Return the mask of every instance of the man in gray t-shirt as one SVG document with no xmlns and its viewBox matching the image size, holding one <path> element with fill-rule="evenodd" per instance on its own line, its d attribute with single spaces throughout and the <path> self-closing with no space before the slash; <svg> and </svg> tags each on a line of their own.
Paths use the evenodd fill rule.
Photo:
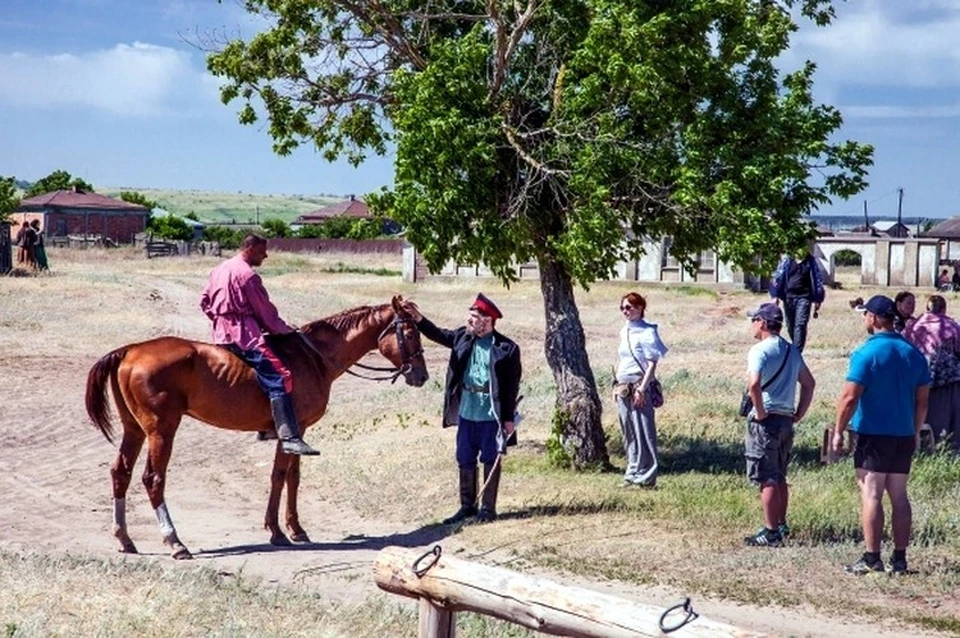
<svg viewBox="0 0 960 638">
<path fill-rule="evenodd" d="M 749 312 L 753 337 L 758 341 L 748 352 L 748 379 L 747 390 L 755 406 L 748 416 L 745 450 L 748 478 L 759 487 L 764 516 L 764 526 L 755 535 L 744 538 L 748 546 L 780 546 L 789 530 L 786 523 L 786 512 L 789 499 L 789 489 L 786 479 L 787 466 L 793 443 L 793 425 L 803 417 L 812 402 L 815 380 L 807 367 L 799 350 L 780 337 L 784 314 L 776 304 L 766 303 Z M 798 381 L 800 386 L 799 401 L 794 409 Z"/>
</svg>

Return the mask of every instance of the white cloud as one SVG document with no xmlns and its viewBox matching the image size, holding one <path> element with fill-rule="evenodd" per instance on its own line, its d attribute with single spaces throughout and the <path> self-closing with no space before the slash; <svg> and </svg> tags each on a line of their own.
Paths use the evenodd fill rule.
<svg viewBox="0 0 960 638">
<path fill-rule="evenodd" d="M 953 118 L 960 117 L 960 105 L 938 106 L 898 106 L 882 105 L 864 106 L 851 105 L 841 107 L 842 114 L 853 117 L 869 119 L 878 119 Z"/>
<path fill-rule="evenodd" d="M 818 63 L 818 80 L 842 86 L 881 87 L 942 88 L 960 86 L 960 1 L 901 0 L 862 0 L 838 5 L 838 17 L 829 27 L 821 28 L 806 25 L 794 36 L 794 47 L 785 59 L 790 67 L 803 59 L 811 59 Z"/>
<path fill-rule="evenodd" d="M 216 104 L 216 83 L 208 74 L 193 67 L 188 53 L 170 48 L 137 42 L 131 44 L 119 44 L 110 49 L 79 54 L 35 55 L 16 53 L 0 55 L 0 103 L 42 108 L 56 108 L 66 106 L 81 106 L 125 116 L 140 116 L 190 114 L 203 107 Z"/>
</svg>

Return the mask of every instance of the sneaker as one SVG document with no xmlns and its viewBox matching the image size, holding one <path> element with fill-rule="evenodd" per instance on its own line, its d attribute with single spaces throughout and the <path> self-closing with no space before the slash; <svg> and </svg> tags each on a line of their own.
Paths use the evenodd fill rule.
<svg viewBox="0 0 960 638">
<path fill-rule="evenodd" d="M 891 559 L 891 560 L 887 569 L 888 572 L 893 575 L 905 574 L 908 570 L 907 563 L 906 559 L 899 560 Z"/>
<path fill-rule="evenodd" d="M 771 532 L 765 528 L 761 528 L 755 535 L 749 536 L 744 539 L 745 545 L 753 547 L 783 547 L 783 539 L 779 533 L 775 531 Z"/>
<path fill-rule="evenodd" d="M 874 573 L 884 573 L 884 565 L 881 559 L 871 563 L 866 558 L 862 556 L 857 561 L 844 567 L 845 573 L 856 575 L 864 575 Z"/>
<path fill-rule="evenodd" d="M 790 529 L 787 523 L 783 523 L 778 526 L 778 530 L 777 530 L 781 537 L 785 540 L 790 534 Z"/>
</svg>

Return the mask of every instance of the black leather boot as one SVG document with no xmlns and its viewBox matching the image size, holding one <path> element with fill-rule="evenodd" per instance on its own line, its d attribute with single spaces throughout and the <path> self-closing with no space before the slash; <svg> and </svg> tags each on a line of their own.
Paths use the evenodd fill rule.
<svg viewBox="0 0 960 638">
<path fill-rule="evenodd" d="M 446 525 L 459 523 L 477 514 L 476 502 L 477 498 L 477 480 L 478 470 L 476 465 L 468 467 L 461 466 L 459 469 L 460 509 L 453 515 L 443 520 L 442 523 Z"/>
<path fill-rule="evenodd" d="M 313 449 L 302 440 L 292 401 L 288 395 L 278 397 L 274 397 L 270 399 L 272 413 L 278 436 L 281 442 L 281 447 L 284 453 L 302 455 L 319 455 L 318 451 Z"/>
<path fill-rule="evenodd" d="M 485 486 L 481 497 L 481 506 L 476 518 L 478 522 L 484 523 L 496 520 L 497 516 L 496 508 L 499 485 L 501 474 L 501 463 L 494 463 L 492 464 L 484 464 L 484 482 Z"/>
</svg>

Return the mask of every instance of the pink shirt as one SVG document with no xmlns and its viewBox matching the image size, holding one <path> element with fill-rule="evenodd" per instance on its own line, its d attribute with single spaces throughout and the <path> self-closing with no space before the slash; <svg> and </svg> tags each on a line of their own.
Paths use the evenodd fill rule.
<svg viewBox="0 0 960 638">
<path fill-rule="evenodd" d="M 213 321 L 213 339 L 216 344 L 232 343 L 244 350 L 254 349 L 261 344 L 263 333 L 280 334 L 291 332 L 292 328 L 281 319 L 276 308 L 270 300 L 260 277 L 247 262 L 238 255 L 225 261 L 211 271 L 207 285 L 201 297 L 200 308 Z"/>
</svg>

